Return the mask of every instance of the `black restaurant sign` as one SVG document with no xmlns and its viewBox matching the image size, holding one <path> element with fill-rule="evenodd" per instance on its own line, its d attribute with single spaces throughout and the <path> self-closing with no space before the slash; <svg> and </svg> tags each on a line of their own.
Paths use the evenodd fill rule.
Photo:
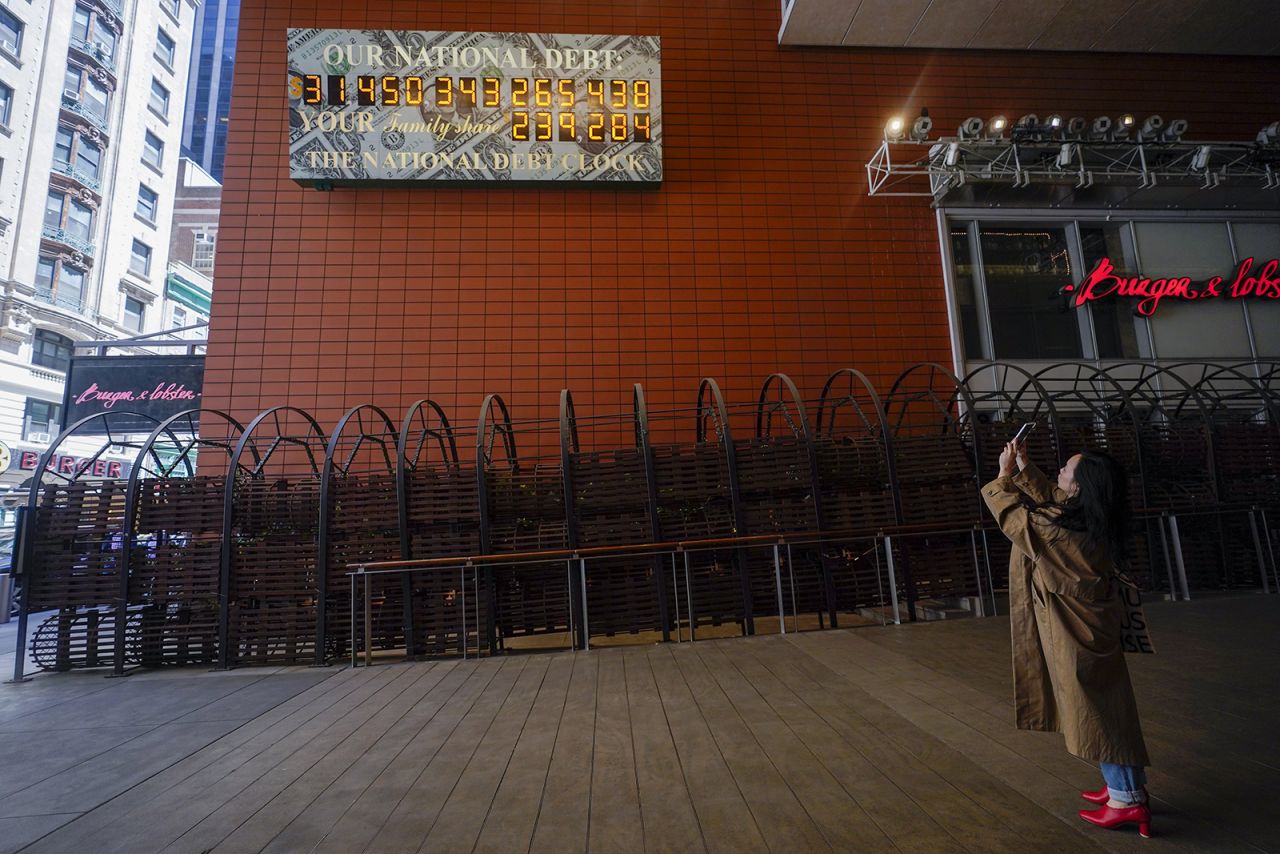
<svg viewBox="0 0 1280 854">
<path fill-rule="evenodd" d="M 72 358 L 68 373 L 62 418 L 63 429 L 86 417 L 104 412 L 120 414 L 113 417 L 97 420 L 85 426 L 80 432 L 90 434 L 149 433 L 161 422 L 172 416 L 201 406 L 204 357 L 197 355 L 174 356 L 76 356 Z"/>
</svg>

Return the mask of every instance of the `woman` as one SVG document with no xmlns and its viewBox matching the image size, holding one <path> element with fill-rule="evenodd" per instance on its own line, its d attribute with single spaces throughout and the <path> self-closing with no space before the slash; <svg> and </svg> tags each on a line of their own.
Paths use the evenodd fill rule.
<svg viewBox="0 0 1280 854">
<path fill-rule="evenodd" d="M 1017 728 L 1064 733 L 1068 752 L 1100 765 L 1106 787 L 1081 795 L 1102 808 L 1080 811 L 1081 818 L 1107 829 L 1136 822 L 1142 837 L 1149 837 L 1151 818 L 1145 788 L 1145 768 L 1149 763 L 1121 643 L 1122 604 L 1116 567 L 1124 563 L 1129 512 L 1126 473 L 1110 456 L 1090 450 L 1074 455 L 1059 472 L 1056 488 L 1027 458 L 1024 446 L 1008 442 L 1000 456 L 1000 475 L 983 488 L 983 497 L 1000 527 L 1014 545 L 1008 566 Z"/>
</svg>

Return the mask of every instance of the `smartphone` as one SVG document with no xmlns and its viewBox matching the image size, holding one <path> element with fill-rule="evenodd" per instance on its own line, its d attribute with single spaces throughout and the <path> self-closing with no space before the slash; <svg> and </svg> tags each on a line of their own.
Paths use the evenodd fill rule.
<svg viewBox="0 0 1280 854">
<path fill-rule="evenodd" d="M 1023 424 L 1012 441 L 1018 444 L 1022 443 L 1025 439 L 1032 431 L 1037 426 L 1037 422 L 1034 421 Z"/>
</svg>

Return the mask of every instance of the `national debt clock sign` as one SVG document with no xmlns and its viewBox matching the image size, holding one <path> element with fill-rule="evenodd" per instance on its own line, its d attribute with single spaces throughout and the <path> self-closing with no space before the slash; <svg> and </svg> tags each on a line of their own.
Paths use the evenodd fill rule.
<svg viewBox="0 0 1280 854">
<path fill-rule="evenodd" d="M 519 183 L 547 182 L 657 185 L 663 178 L 660 49 L 658 36 L 450 32 L 385 30 L 289 29 L 287 93 L 289 107 L 290 177 L 302 185 L 322 188 L 378 182 Z"/>
</svg>

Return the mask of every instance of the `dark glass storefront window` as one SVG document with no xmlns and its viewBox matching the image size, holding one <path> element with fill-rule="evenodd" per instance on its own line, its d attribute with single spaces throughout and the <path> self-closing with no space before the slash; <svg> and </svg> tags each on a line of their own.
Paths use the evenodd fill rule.
<svg viewBox="0 0 1280 854">
<path fill-rule="evenodd" d="M 980 239 L 993 341 L 994 359 L 1079 359 L 1082 353 L 1077 316 L 1063 287 L 1074 282 L 1077 277 L 1070 260 L 1064 227 L 981 225 Z"/>
<path fill-rule="evenodd" d="M 1139 358 L 1137 334 L 1132 314 L 1131 300 L 1105 299 L 1092 302 L 1090 306 L 1099 358 Z M 1107 258 L 1119 274 L 1135 275 L 1131 261 L 1125 250 L 1122 238 L 1123 225 L 1111 224 L 1080 224 L 1082 256 L 1087 272 L 1093 270 L 1102 258 Z"/>
<path fill-rule="evenodd" d="M 965 358 L 972 359 L 984 357 L 981 340 L 979 311 L 975 296 L 975 276 L 968 227 L 961 226 L 951 228 L 950 235 L 955 287 L 962 330 L 962 341 Z"/>
</svg>

